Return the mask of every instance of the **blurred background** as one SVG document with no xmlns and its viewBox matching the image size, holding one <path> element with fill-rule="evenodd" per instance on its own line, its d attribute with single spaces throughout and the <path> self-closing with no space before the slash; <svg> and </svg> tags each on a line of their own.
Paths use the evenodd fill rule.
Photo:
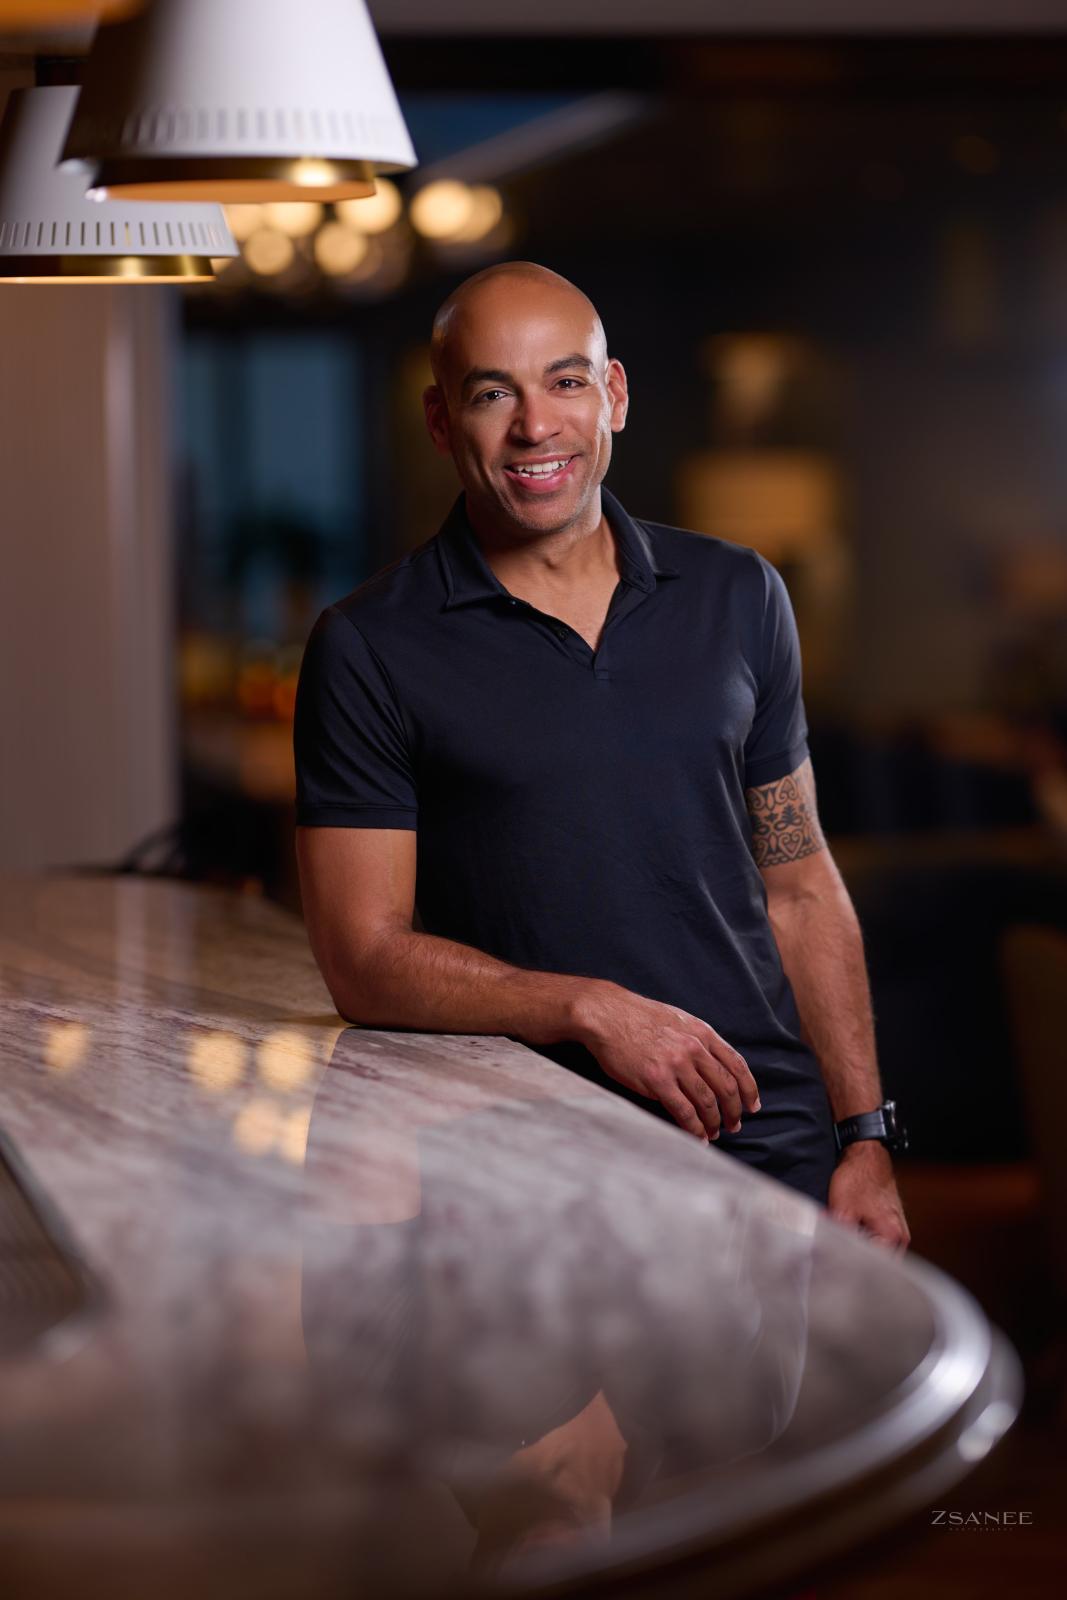
<svg viewBox="0 0 1067 1600">
<path fill-rule="evenodd" d="M 1067 1117 L 1059 1002 L 1067 987 L 1067 20 L 1059 4 L 659 4 L 656 31 L 638 6 L 540 5 L 536 22 L 507 6 L 371 4 L 421 167 L 368 204 L 228 210 L 243 253 L 208 288 L 0 290 L 2 517 L 0 866 L 98 866 L 174 874 L 269 896 L 296 910 L 291 712 L 303 642 L 320 608 L 435 531 L 456 493 L 453 477 L 425 438 L 420 405 L 432 311 L 461 278 L 494 260 L 529 257 L 571 278 L 593 298 L 630 379 L 633 406 L 608 481 L 631 512 L 755 546 L 783 571 L 798 615 L 820 812 L 866 931 L 885 1089 L 900 1101 L 913 1141 L 901 1178 L 918 1249 L 970 1286 L 1024 1352 L 1030 1378 L 1029 1432 L 981 1471 L 1014 1473 L 1011 1503 L 1058 1511 L 1067 1205 L 1054 1131 Z M 1021 1582 L 1053 1535 L 1039 1527 L 982 1556 L 970 1595 Z M 961 1592 L 961 1541 L 931 1539 L 913 1585 Z M 24 59 L 0 55 L 0 89 L 32 80 Z"/>
</svg>

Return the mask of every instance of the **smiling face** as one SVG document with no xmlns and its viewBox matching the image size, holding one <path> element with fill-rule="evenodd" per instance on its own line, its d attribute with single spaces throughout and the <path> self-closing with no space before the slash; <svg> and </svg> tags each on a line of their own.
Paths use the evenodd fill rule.
<svg viewBox="0 0 1067 1600">
<path fill-rule="evenodd" d="M 464 285 L 446 304 L 435 325 L 433 353 L 436 382 L 423 396 L 428 426 L 437 449 L 452 455 L 475 527 L 516 536 L 556 532 L 573 526 L 590 531 L 600 520 L 599 486 L 610 463 L 612 434 L 624 427 L 627 405 L 626 377 L 620 363 L 607 357 L 603 330 L 594 307 L 571 284 L 543 269 L 497 270 Z"/>
</svg>

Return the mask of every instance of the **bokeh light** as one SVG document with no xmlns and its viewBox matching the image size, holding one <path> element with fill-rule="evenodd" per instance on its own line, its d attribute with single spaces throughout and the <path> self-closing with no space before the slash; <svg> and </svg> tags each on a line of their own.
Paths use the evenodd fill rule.
<svg viewBox="0 0 1067 1600">
<path fill-rule="evenodd" d="M 192 1035 L 187 1046 L 188 1067 L 190 1074 L 199 1087 L 210 1094 L 221 1094 L 235 1087 L 243 1078 L 246 1061 L 246 1045 L 238 1036 L 219 1030 Z"/>
<path fill-rule="evenodd" d="M 314 232 L 323 220 L 324 208 L 320 201 L 294 201 L 290 202 L 272 202 L 264 205 L 263 210 L 266 225 L 277 229 L 293 238 L 303 237 Z"/>
<path fill-rule="evenodd" d="M 303 1035 L 293 1030 L 282 1029 L 271 1032 L 257 1045 L 255 1053 L 257 1074 L 264 1083 L 277 1091 L 290 1092 L 306 1083 L 315 1065 L 315 1055 L 310 1041 Z"/>
<path fill-rule="evenodd" d="M 90 1039 L 90 1030 L 86 1025 L 76 1022 L 50 1022 L 47 1027 L 44 1041 L 43 1054 L 46 1067 L 51 1071 L 61 1075 L 74 1071 L 82 1062 L 87 1052 Z"/>
<path fill-rule="evenodd" d="M 396 185 L 386 179 L 378 178 L 376 182 L 376 193 L 370 198 L 338 201 L 334 208 L 340 220 L 352 228 L 367 234 L 376 234 L 386 231 L 400 219 L 403 207 L 401 195 Z"/>
<path fill-rule="evenodd" d="M 358 268 L 368 254 L 368 241 L 364 236 L 338 220 L 324 224 L 315 237 L 313 248 L 316 262 L 322 271 L 331 276 L 344 276 Z"/>
<path fill-rule="evenodd" d="M 311 1106 L 293 1109 L 284 1118 L 279 1127 L 276 1140 L 278 1150 L 284 1159 L 295 1165 L 302 1165 L 305 1159 L 311 1113 Z"/>
<path fill-rule="evenodd" d="M 329 187 L 337 182 L 338 174 L 334 164 L 324 159 L 307 158 L 294 164 L 291 173 L 292 182 L 302 187 L 319 188 Z"/>
<path fill-rule="evenodd" d="M 244 242 L 258 229 L 264 225 L 264 206 L 256 204 L 234 204 L 223 207 L 227 224 L 234 238 L 240 243 Z"/>
<path fill-rule="evenodd" d="M 293 261 L 295 253 L 293 242 L 289 236 L 277 229 L 263 226 L 256 230 L 244 243 L 243 253 L 248 266 L 256 273 L 265 276 L 276 276 L 286 271 Z"/>
<path fill-rule="evenodd" d="M 411 202 L 410 213 L 412 225 L 424 237 L 436 240 L 451 240 L 457 238 L 471 222 L 475 204 L 470 186 L 456 180 L 442 179 L 430 183 L 417 192 Z"/>
<path fill-rule="evenodd" d="M 469 190 L 470 204 L 469 214 L 461 229 L 449 236 L 449 242 L 468 243 L 477 242 L 490 235 L 502 220 L 504 209 L 502 197 L 496 189 L 487 185 L 476 185 Z"/>
<path fill-rule="evenodd" d="M 257 1096 L 247 1102 L 234 1119 L 232 1133 L 234 1143 L 248 1154 L 262 1155 L 272 1150 L 285 1127 L 286 1115 L 279 1103 L 265 1096 Z"/>
</svg>

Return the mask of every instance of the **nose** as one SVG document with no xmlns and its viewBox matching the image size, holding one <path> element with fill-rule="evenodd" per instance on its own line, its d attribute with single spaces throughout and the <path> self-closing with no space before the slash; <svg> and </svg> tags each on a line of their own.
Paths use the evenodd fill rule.
<svg viewBox="0 0 1067 1600">
<path fill-rule="evenodd" d="M 549 395 L 535 391 L 527 390 L 522 393 L 512 417 L 512 433 L 517 442 L 531 444 L 541 442 L 554 436 L 560 431 L 560 418 Z"/>
</svg>

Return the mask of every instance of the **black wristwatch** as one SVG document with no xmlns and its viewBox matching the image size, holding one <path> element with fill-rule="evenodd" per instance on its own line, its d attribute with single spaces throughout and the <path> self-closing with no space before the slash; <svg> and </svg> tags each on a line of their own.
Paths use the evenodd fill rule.
<svg viewBox="0 0 1067 1600">
<path fill-rule="evenodd" d="M 843 1119 L 834 1124 L 834 1134 L 838 1155 L 849 1145 L 859 1140 L 876 1139 L 893 1155 L 903 1154 L 908 1148 L 907 1132 L 898 1115 L 895 1102 L 889 1099 L 875 1110 Z"/>
</svg>

